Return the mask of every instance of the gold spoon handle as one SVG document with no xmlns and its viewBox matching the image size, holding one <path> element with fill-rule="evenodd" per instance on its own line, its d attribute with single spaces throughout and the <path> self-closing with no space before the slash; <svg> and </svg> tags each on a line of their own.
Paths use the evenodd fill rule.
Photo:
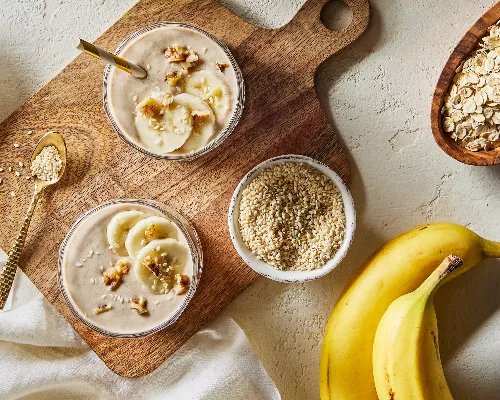
<svg viewBox="0 0 500 400">
<path fill-rule="evenodd" d="M 20 231 L 13 246 L 8 254 L 7 262 L 4 266 L 3 271 L 0 275 L 0 310 L 3 310 L 5 305 L 14 280 L 28 231 L 29 225 L 39 198 L 39 193 L 35 193 L 33 196 Z"/>
</svg>

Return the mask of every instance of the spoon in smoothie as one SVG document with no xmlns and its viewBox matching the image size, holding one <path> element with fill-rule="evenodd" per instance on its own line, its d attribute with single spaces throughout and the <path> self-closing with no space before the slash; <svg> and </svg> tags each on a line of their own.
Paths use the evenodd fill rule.
<svg viewBox="0 0 500 400">
<path fill-rule="evenodd" d="M 47 132 L 38 143 L 32 154 L 31 161 L 31 169 L 34 179 L 34 192 L 21 229 L 16 239 L 15 243 L 8 254 L 7 261 L 0 276 L 0 311 L 4 308 L 16 273 L 27 234 L 30 222 L 41 194 L 47 187 L 58 182 L 64 173 L 66 165 L 66 148 L 64 140 L 62 136 L 55 132 Z"/>
</svg>

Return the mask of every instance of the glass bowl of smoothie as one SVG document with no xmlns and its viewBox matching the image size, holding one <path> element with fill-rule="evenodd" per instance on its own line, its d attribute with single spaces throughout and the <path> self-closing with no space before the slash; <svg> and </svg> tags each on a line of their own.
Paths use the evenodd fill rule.
<svg viewBox="0 0 500 400">
<path fill-rule="evenodd" d="M 128 338 L 143 337 L 159 331 L 175 322 L 187 306 L 194 295 L 202 272 L 203 258 L 200 241 L 194 228 L 185 217 L 166 205 L 151 200 L 123 199 L 106 202 L 80 216 L 70 229 L 60 247 L 58 276 L 59 286 L 68 305 L 76 317 L 86 325 L 105 336 Z"/>
<path fill-rule="evenodd" d="M 126 38 L 117 48 L 116 54 L 144 68 L 148 74 L 147 78 L 140 79 L 109 65 L 105 69 L 103 85 L 103 98 L 104 108 L 111 124 L 121 139 L 137 150 L 154 158 L 172 160 L 188 160 L 196 158 L 216 148 L 233 132 L 241 117 L 244 105 L 245 91 L 241 70 L 227 46 L 217 38 L 193 24 L 161 22 L 145 27 Z"/>
</svg>

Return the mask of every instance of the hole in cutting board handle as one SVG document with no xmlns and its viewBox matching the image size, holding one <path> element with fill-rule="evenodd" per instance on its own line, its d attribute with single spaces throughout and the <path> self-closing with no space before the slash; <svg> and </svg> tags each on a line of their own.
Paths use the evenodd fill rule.
<svg viewBox="0 0 500 400">
<path fill-rule="evenodd" d="M 333 0 L 326 3 L 322 9 L 320 15 L 320 19 L 325 27 L 332 31 L 340 31 L 348 27 L 351 23 L 353 18 L 353 14 L 350 8 L 344 1 L 340 0 Z"/>
</svg>

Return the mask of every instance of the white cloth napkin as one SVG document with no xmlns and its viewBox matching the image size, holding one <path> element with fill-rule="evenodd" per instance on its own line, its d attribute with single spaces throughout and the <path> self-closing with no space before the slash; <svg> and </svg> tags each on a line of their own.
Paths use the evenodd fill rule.
<svg viewBox="0 0 500 400">
<path fill-rule="evenodd" d="M 211 399 L 231 399 L 268 400 L 281 399 L 278 391 L 254 353 L 244 333 L 232 319 L 226 316 L 220 316 L 192 338 L 159 368 L 147 376 L 139 378 L 124 378 L 112 373 L 70 326 L 54 309 L 24 274 L 19 270 L 9 300 L 4 310 L 0 312 L 0 399 L 73 400 L 86 399 L 135 399 Z M 0 251 L 0 263 L 6 254 Z"/>
</svg>

